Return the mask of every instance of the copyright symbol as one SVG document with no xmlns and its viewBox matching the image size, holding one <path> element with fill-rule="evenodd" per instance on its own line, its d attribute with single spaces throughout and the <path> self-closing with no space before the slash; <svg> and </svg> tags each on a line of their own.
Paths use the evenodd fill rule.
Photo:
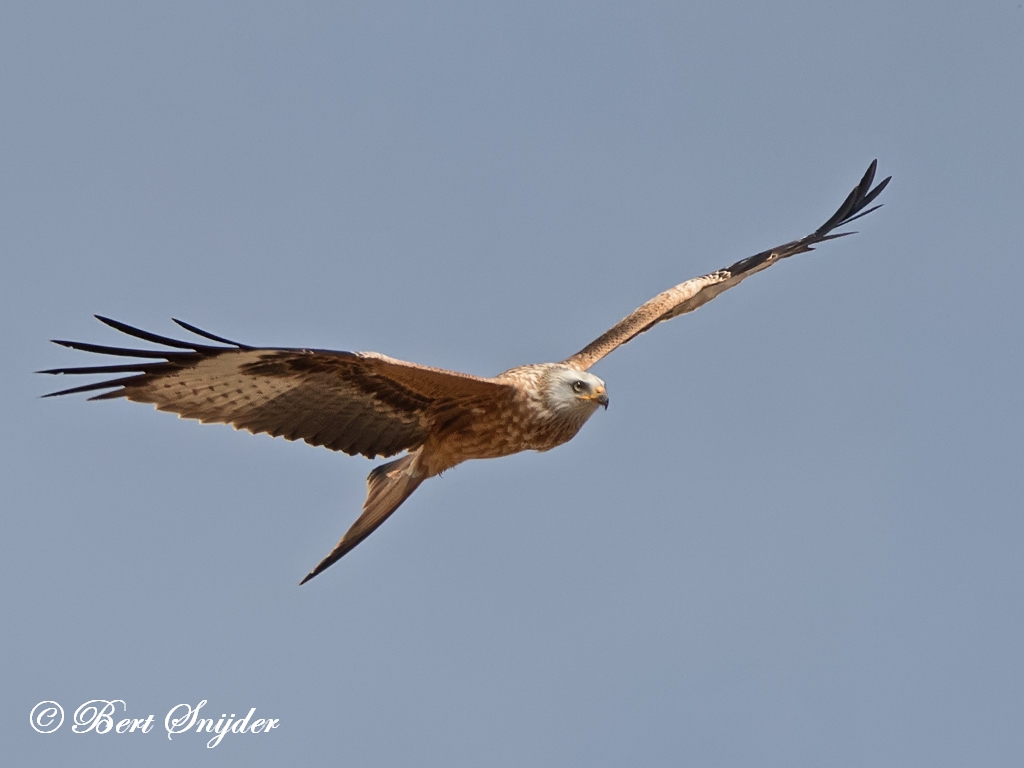
<svg viewBox="0 0 1024 768">
<path fill-rule="evenodd" d="M 61 727 L 64 719 L 64 713 L 62 707 L 56 701 L 43 701 L 34 706 L 30 713 L 30 724 L 35 731 L 45 734 L 52 733 Z"/>
</svg>

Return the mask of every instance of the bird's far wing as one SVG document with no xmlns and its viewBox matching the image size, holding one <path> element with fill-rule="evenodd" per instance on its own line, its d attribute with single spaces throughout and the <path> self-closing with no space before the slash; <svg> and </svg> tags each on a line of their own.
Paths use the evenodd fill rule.
<svg viewBox="0 0 1024 768">
<path fill-rule="evenodd" d="M 848 235 L 854 232 L 830 234 L 833 230 L 877 209 L 880 205 L 868 208 L 891 180 L 889 176 L 872 189 L 877 161 L 872 161 L 864 176 L 832 217 L 814 232 L 804 237 L 762 252 L 742 260 L 726 268 L 701 277 L 690 279 L 660 294 L 641 306 L 586 347 L 564 361 L 568 365 L 585 371 L 613 350 L 659 323 L 696 309 L 753 274 L 767 268 L 781 259 L 813 250 L 816 244 Z"/>
<path fill-rule="evenodd" d="M 165 349 L 129 349 L 58 340 L 54 342 L 78 350 L 116 356 L 142 358 L 145 362 L 85 367 L 55 368 L 40 373 L 116 375 L 101 381 L 55 392 L 47 396 L 106 390 L 90 399 L 121 398 L 155 404 L 156 408 L 208 423 L 226 423 L 251 432 L 282 436 L 354 455 L 387 456 L 422 445 L 439 413 L 449 419 L 460 403 L 509 397 L 510 385 L 464 374 L 416 365 L 374 354 L 300 349 L 260 349 L 232 342 L 176 320 L 185 329 L 226 346 L 214 346 L 163 337 L 99 316 L 103 323 L 134 337 L 162 345 Z"/>
<path fill-rule="evenodd" d="M 427 478 L 416 470 L 416 454 L 410 454 L 377 467 L 367 477 L 368 490 L 362 513 L 346 532 L 330 553 L 301 580 L 300 585 L 310 580 L 343 557 L 377 529 L 416 489 Z"/>
</svg>

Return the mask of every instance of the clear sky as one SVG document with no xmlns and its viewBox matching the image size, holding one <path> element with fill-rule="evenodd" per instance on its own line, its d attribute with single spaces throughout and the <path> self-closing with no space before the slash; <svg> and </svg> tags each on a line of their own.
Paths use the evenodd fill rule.
<svg viewBox="0 0 1024 768">
<path fill-rule="evenodd" d="M 2 528 L 0 532 L 0 743 L 18 766 L 88 765 L 595 766 L 1019 766 L 1024 749 L 1023 425 L 1024 10 L 1020 2 L 706 3 L 54 3 L 6 1 L 0 11 L 0 275 Z M 30 372 L 90 361 L 47 340 L 121 341 L 93 312 L 168 334 L 172 315 L 248 344 L 364 350 L 479 374 L 568 356 L 658 291 L 814 229 L 831 214 L 874 157 L 893 182 L 858 234 L 762 273 L 693 314 L 660 326 L 598 364 L 612 401 L 571 443 L 552 452 L 464 465 L 425 485 L 374 536 L 306 587 L 297 584 L 358 514 L 371 461 L 178 419 L 138 404 L 38 398 L 63 383 Z M 162 718 L 174 705 L 204 701 L 207 713 L 280 719 L 276 731 L 228 737 L 212 751 L 192 732 L 167 740 Z M 73 710 L 90 699 L 124 699 L 128 717 L 156 716 L 150 734 L 72 734 Z M 68 721 L 50 736 L 32 731 L 28 712 L 42 699 L 62 703 Z"/>
</svg>

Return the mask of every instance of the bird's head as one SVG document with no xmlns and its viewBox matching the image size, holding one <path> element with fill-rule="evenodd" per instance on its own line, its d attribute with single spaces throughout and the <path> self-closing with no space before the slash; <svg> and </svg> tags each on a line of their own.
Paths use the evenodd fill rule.
<svg viewBox="0 0 1024 768">
<path fill-rule="evenodd" d="M 608 407 L 609 401 L 604 382 L 590 373 L 566 366 L 552 368 L 549 374 L 545 393 L 548 407 L 558 412 L 580 414 L 587 418 L 600 406 Z"/>
</svg>

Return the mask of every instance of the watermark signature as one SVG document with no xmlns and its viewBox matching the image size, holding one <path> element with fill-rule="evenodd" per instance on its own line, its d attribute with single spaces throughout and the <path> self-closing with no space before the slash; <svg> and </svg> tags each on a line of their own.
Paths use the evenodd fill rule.
<svg viewBox="0 0 1024 768">
<path fill-rule="evenodd" d="M 172 707 L 163 718 L 163 726 L 169 740 L 176 735 L 190 733 L 213 734 L 206 744 L 207 748 L 215 748 L 227 734 L 262 734 L 280 727 L 280 718 L 254 718 L 257 708 L 251 708 L 244 718 L 236 718 L 235 714 L 221 714 L 220 718 L 200 717 L 200 711 L 208 704 L 206 699 L 193 706 L 185 702 Z M 81 704 L 73 714 L 71 731 L 77 734 L 91 733 L 104 734 L 149 733 L 154 730 L 155 716 L 151 714 L 142 718 L 126 717 L 128 707 L 123 699 L 105 700 L 95 699 Z M 63 708 L 58 702 L 46 700 L 35 705 L 30 712 L 30 726 L 40 734 L 55 733 L 63 725 L 65 717 Z"/>
</svg>

